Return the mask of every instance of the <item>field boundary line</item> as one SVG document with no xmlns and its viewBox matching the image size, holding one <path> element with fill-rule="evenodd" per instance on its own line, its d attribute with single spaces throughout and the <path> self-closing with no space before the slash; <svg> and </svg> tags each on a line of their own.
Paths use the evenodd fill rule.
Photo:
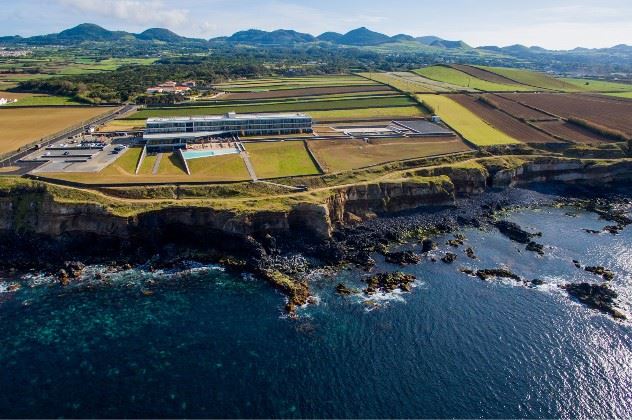
<svg viewBox="0 0 632 420">
<path fill-rule="evenodd" d="M 323 166 L 317 158 L 309 146 L 309 142 L 307 140 L 303 140 L 304 146 L 308 154 L 317 168 L 321 174 L 325 174 L 327 173 L 324 168 Z"/>
</svg>

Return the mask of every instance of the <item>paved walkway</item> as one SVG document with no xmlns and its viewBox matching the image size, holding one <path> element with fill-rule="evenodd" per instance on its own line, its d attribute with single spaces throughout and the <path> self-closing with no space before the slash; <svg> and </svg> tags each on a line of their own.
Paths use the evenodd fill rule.
<svg viewBox="0 0 632 420">
<path fill-rule="evenodd" d="M 160 163 L 162 159 L 163 155 L 163 153 L 159 153 L 157 156 L 157 157 L 152 169 L 152 174 L 155 175 L 157 174 L 159 169 Z"/>
</svg>

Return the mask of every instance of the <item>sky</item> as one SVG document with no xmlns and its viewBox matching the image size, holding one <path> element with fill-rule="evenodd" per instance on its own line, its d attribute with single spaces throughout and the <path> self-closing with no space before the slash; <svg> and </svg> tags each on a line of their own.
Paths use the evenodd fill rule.
<svg viewBox="0 0 632 420">
<path fill-rule="evenodd" d="M 150 27 L 164 27 L 184 36 L 207 38 L 232 34 L 236 31 L 253 28 L 268 30 L 291 29 L 316 35 L 326 31 L 344 32 L 361 26 L 390 35 L 404 33 L 416 36 L 434 35 L 451 40 L 463 40 L 472 46 L 491 45 L 505 46 L 514 44 L 535 45 L 551 49 L 571 49 L 576 47 L 599 48 L 623 44 L 632 45 L 632 0 L 537 0 L 521 1 L 499 0 L 400 0 L 396 1 L 382 0 L 192 0 L 1 0 L 0 35 L 16 35 L 29 36 L 56 32 L 85 22 L 96 23 L 108 29 L 140 32 Z"/>
</svg>

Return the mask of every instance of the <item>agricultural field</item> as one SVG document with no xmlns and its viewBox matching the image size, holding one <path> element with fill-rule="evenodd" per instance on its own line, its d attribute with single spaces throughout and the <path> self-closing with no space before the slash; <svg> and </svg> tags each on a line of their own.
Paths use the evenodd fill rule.
<svg viewBox="0 0 632 420">
<path fill-rule="evenodd" d="M 231 93 L 221 96 L 221 100 L 257 100 L 262 99 L 291 98 L 308 96 L 329 95 L 369 92 L 382 92 L 386 90 L 386 86 L 380 84 L 365 85 L 350 85 L 312 87 L 296 88 L 292 88 L 277 90 L 267 90 L 256 92 L 243 92 Z M 367 84 L 372 82 L 364 79 Z"/>
<path fill-rule="evenodd" d="M 519 119 L 522 119 L 530 121 L 551 120 L 556 120 L 556 118 L 537 110 L 525 106 L 519 103 L 496 94 L 483 94 L 482 97 L 491 105 Z"/>
<path fill-rule="evenodd" d="M 472 95 L 458 94 L 460 95 L 452 95 L 449 97 L 464 107 L 495 128 L 520 141 L 526 143 L 556 143 L 560 141 L 530 126 L 526 123 L 512 117 L 480 100 L 478 96 Z"/>
<path fill-rule="evenodd" d="M 562 78 L 563 82 L 569 83 L 575 86 L 580 90 L 594 92 L 609 93 L 632 92 L 632 84 L 620 83 L 597 80 L 570 78 Z"/>
<path fill-rule="evenodd" d="M 82 104 L 67 97 L 46 95 L 44 94 L 23 94 L 21 98 L 18 97 L 18 102 L 8 104 L 3 107 L 48 106 L 59 106 L 74 105 L 78 106 Z M 0 92 L 0 97 L 7 97 L 4 92 Z"/>
<path fill-rule="evenodd" d="M 441 95 L 424 94 L 426 95 L 417 95 L 417 98 L 431 109 L 438 115 L 453 129 L 469 141 L 478 146 L 489 146 L 494 145 L 519 143 L 518 140 L 500 131 L 484 121 L 476 115 L 449 97 Z"/>
<path fill-rule="evenodd" d="M 573 92 L 581 90 L 575 85 L 543 73 L 527 70 L 510 68 L 498 67 L 476 66 L 482 69 L 489 71 L 527 86 L 532 87 L 541 89 L 568 92 Z"/>
<path fill-rule="evenodd" d="M 111 108 L 97 107 L 34 107 L 32 108 L 6 108 L 0 109 L 0 127 L 2 127 L 2 137 L 0 141 L 0 154 L 18 150 L 23 147 L 62 130 L 84 122 L 108 112 Z"/>
<path fill-rule="evenodd" d="M 613 99 L 605 96 L 574 94 L 505 94 L 504 96 L 516 101 L 552 114 L 557 115 L 565 119 L 572 118 L 579 118 L 632 136 L 632 124 L 630 124 L 632 113 L 632 102 Z"/>
<path fill-rule="evenodd" d="M 303 112 L 315 110 L 334 110 L 361 109 L 373 107 L 402 107 L 414 105 L 415 101 L 405 96 L 401 95 L 370 98 L 355 98 L 349 99 L 345 98 L 333 100 L 318 100 L 283 102 L 250 103 L 212 106 L 149 108 L 131 115 L 125 119 L 132 120 L 144 119 L 152 117 L 165 117 L 207 115 L 222 115 L 232 111 L 239 113 L 261 113 L 284 112 Z"/>
<path fill-rule="evenodd" d="M 365 85 L 376 84 L 363 78 L 352 75 L 339 75 L 335 76 L 288 77 L 259 79 L 241 80 L 220 84 L 214 85 L 214 89 L 230 92 L 248 92 L 267 91 L 291 89 L 315 87 L 328 87 L 342 86 Z"/>
<path fill-rule="evenodd" d="M 343 110 L 313 111 L 307 112 L 316 122 L 336 122 L 355 121 L 378 120 L 384 120 L 403 119 L 421 117 L 428 115 L 418 106 L 405 106 L 401 107 L 373 108 Z"/>
<path fill-rule="evenodd" d="M 441 82 L 447 83 L 471 89 L 475 89 L 480 91 L 497 92 L 504 92 L 527 91 L 533 90 L 533 88 L 514 84 L 511 85 L 491 82 L 477 78 L 451 67 L 437 65 L 423 68 L 413 71 L 423 77 Z"/>
<path fill-rule="evenodd" d="M 280 142 L 245 143 L 245 148 L 253 165 L 256 176 L 263 179 L 270 178 L 278 178 L 283 177 L 320 174 L 318 169 L 309 155 L 303 141 L 284 141 Z"/>
<path fill-rule="evenodd" d="M 534 122 L 534 125 L 547 132 L 557 136 L 567 141 L 576 143 L 595 144 L 607 142 L 612 142 L 609 139 L 573 124 L 559 120 L 555 121 L 546 121 Z"/>
<path fill-rule="evenodd" d="M 515 86 L 523 86 L 522 84 L 496 73 L 494 73 L 485 69 L 473 66 L 467 65 L 462 65 L 454 64 L 449 66 L 478 79 L 497 84 Z"/>
<path fill-rule="evenodd" d="M 389 86 L 400 91 L 408 93 L 427 93 L 451 91 L 446 88 L 442 87 L 440 83 L 429 80 L 413 73 L 403 72 L 392 72 L 390 73 L 360 73 L 358 74 L 369 79 Z"/>
<path fill-rule="evenodd" d="M 456 153 L 471 150 L 457 137 L 451 138 L 440 137 L 442 138 L 406 138 L 372 139 L 367 142 L 355 139 L 335 140 L 316 140 L 308 141 L 308 145 L 326 171 L 335 173 L 377 165 L 395 161 L 434 156 L 451 153 Z"/>
<path fill-rule="evenodd" d="M 608 96 L 621 98 L 628 99 L 632 99 L 632 92 L 623 92 L 619 93 L 611 93 L 607 94 Z"/>
</svg>

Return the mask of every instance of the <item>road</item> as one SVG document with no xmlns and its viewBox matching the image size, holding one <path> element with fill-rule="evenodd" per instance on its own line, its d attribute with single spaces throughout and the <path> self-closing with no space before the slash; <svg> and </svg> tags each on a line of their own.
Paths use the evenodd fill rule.
<svg viewBox="0 0 632 420">
<path fill-rule="evenodd" d="M 54 143 L 79 134 L 85 131 L 89 126 L 93 126 L 105 124 L 114 119 L 122 115 L 136 111 L 139 106 L 133 105 L 125 105 L 116 112 L 110 115 L 98 119 L 87 125 L 77 128 L 68 130 L 53 138 L 41 143 L 40 144 L 42 148 Z M 21 168 L 10 174 L 22 175 L 33 169 L 33 165 L 21 165 L 18 161 L 29 154 L 33 153 L 33 149 L 21 151 L 1 160 L 0 161 L 0 167 L 17 166 Z"/>
</svg>

